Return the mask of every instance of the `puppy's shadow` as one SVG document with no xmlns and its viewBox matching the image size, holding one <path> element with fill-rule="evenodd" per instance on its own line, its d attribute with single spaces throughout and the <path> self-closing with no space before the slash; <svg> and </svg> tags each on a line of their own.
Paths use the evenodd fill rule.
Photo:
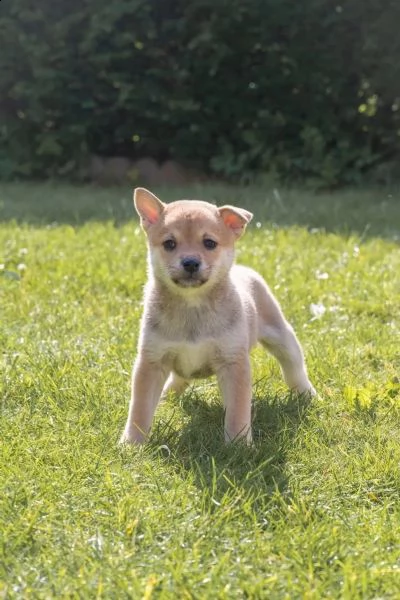
<svg viewBox="0 0 400 600">
<path fill-rule="evenodd" d="M 211 401 L 201 398 L 201 391 L 192 390 L 185 394 L 180 403 L 184 416 L 184 426 L 178 431 L 167 423 L 160 424 L 160 430 L 154 432 L 153 443 L 163 440 L 163 448 L 168 447 L 170 451 L 169 460 L 175 462 L 176 469 L 190 472 L 194 478 L 195 483 L 206 497 L 217 503 L 227 494 L 234 493 L 271 496 L 278 490 L 284 494 L 288 486 L 287 460 L 302 422 L 306 421 L 311 399 L 305 396 L 289 395 L 268 396 L 259 381 L 253 401 L 253 444 L 249 447 L 242 441 L 236 441 L 225 445 L 223 431 L 223 409 L 216 392 Z"/>
</svg>

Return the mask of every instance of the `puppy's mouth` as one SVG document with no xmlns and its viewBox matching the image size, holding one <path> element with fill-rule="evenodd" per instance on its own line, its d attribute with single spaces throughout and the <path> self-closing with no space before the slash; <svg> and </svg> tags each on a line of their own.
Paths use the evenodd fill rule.
<svg viewBox="0 0 400 600">
<path fill-rule="evenodd" d="M 172 278 L 172 280 L 177 286 L 185 288 L 193 288 L 200 287 L 206 283 L 207 279 L 201 277 L 197 274 L 189 275 L 183 275 L 177 278 Z"/>
</svg>

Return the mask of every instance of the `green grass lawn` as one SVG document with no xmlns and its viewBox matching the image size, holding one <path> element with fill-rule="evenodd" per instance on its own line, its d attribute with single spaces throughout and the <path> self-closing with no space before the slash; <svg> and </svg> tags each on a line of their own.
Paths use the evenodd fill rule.
<svg viewBox="0 0 400 600">
<path fill-rule="evenodd" d="M 332 195 L 256 188 L 200 187 L 189 190 L 155 190 L 165 201 L 187 196 L 241 205 L 255 212 L 254 222 L 238 245 L 238 260 L 260 271 L 274 290 L 305 349 L 310 375 L 320 395 L 308 404 L 288 395 L 275 362 L 260 349 L 253 353 L 255 447 L 223 444 L 222 412 L 214 379 L 198 383 L 181 398 L 164 402 L 157 411 L 151 441 L 142 449 L 117 446 L 127 413 L 131 366 L 135 353 L 145 272 L 145 241 L 133 212 L 130 189 L 4 184 L 0 193 L 0 370 L 1 392 L 0 449 L 0 598 L 232 599 L 237 598 L 399 598 L 400 581 L 400 402 L 399 381 L 400 255 L 400 192 L 396 190 L 349 191 Z"/>
</svg>

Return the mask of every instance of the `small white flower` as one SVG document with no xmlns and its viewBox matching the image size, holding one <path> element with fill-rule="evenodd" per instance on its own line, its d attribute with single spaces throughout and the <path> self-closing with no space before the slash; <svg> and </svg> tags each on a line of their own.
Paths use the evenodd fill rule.
<svg viewBox="0 0 400 600">
<path fill-rule="evenodd" d="M 310 307 L 310 311 L 313 317 L 313 320 L 318 319 L 322 317 L 326 311 L 326 307 L 321 303 L 316 304 L 311 302 Z"/>
<path fill-rule="evenodd" d="M 326 272 L 320 272 L 318 269 L 315 273 L 315 277 L 320 280 L 325 280 L 329 278 L 329 274 Z"/>
<path fill-rule="evenodd" d="M 25 271 L 26 269 L 26 265 L 23 263 L 19 263 L 17 266 L 17 270 L 21 271 Z"/>
</svg>

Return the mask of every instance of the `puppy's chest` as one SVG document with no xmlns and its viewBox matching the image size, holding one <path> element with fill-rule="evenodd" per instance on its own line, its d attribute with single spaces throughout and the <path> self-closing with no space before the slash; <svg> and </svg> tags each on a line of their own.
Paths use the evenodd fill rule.
<svg viewBox="0 0 400 600">
<path fill-rule="evenodd" d="M 191 307 L 183 306 L 161 307 L 156 311 L 151 311 L 146 322 L 148 329 L 148 334 L 145 345 L 152 359 L 164 365 L 169 370 L 186 379 L 206 377 L 214 373 L 217 364 L 223 353 L 224 339 L 230 326 L 225 313 L 210 309 L 207 303 Z"/>
<path fill-rule="evenodd" d="M 185 379 L 206 377 L 214 373 L 215 364 L 218 354 L 218 350 L 213 340 L 206 340 L 193 343 L 185 341 L 170 341 L 154 340 L 151 348 L 153 357 L 164 365 L 168 369 L 176 373 Z"/>
</svg>

